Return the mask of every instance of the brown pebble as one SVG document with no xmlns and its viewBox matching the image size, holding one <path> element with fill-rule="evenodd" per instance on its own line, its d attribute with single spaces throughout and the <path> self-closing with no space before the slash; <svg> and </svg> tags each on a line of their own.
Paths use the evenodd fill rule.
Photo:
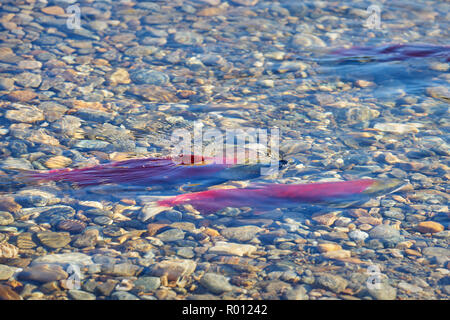
<svg viewBox="0 0 450 320">
<path fill-rule="evenodd" d="M 65 13 L 64 9 L 58 6 L 51 6 L 43 8 L 42 7 L 41 11 L 49 15 L 53 15 L 60 16 L 65 14 Z"/>
<path fill-rule="evenodd" d="M 85 223 L 81 221 L 72 219 L 67 219 L 59 222 L 57 226 L 58 229 L 63 231 L 67 231 L 73 233 L 79 233 L 83 231 L 86 227 Z"/>
<path fill-rule="evenodd" d="M 11 244 L 4 242 L 6 243 L 0 243 L 0 258 L 7 258 L 9 259 L 18 257 L 19 251 L 19 249 L 15 246 Z"/>
<path fill-rule="evenodd" d="M 422 221 L 424 222 L 420 222 L 417 227 L 417 230 L 422 233 L 435 233 L 440 232 L 444 230 L 444 226 L 439 223 L 432 221 Z"/>
<path fill-rule="evenodd" d="M 4 285 L 0 285 L 0 300 L 22 300 L 21 296 L 19 295 L 8 286 Z"/>
<path fill-rule="evenodd" d="M 31 100 L 38 96 L 37 95 L 35 92 L 34 92 L 30 90 L 17 90 L 8 94 L 8 98 L 12 101 L 22 102 L 26 102 Z"/>
</svg>

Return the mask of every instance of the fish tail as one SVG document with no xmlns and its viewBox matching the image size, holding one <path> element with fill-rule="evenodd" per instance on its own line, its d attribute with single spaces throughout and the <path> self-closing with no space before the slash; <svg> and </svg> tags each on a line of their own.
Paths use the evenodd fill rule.
<svg viewBox="0 0 450 320">
<path fill-rule="evenodd" d="M 173 208 L 163 200 L 174 198 L 171 196 L 143 196 L 139 198 L 144 205 L 141 211 L 138 216 L 139 220 L 144 222 L 154 217 L 160 213 L 169 210 Z"/>
</svg>

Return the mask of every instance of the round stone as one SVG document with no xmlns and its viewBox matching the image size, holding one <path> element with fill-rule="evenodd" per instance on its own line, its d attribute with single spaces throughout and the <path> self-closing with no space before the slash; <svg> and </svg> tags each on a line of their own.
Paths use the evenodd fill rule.
<svg viewBox="0 0 450 320">
<path fill-rule="evenodd" d="M 169 76 L 162 72 L 151 70 L 138 70 L 134 72 L 132 72 L 130 76 L 132 81 L 139 84 L 145 84 L 161 86 L 166 84 L 170 81 Z"/>
<path fill-rule="evenodd" d="M 9 212 L 1 211 L 0 212 L 0 225 L 5 226 L 5 225 L 9 225 L 14 222 L 14 218 Z"/>
</svg>

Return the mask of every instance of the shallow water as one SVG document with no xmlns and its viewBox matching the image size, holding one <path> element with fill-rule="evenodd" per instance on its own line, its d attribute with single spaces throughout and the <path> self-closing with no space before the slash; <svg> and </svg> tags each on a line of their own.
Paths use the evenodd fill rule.
<svg viewBox="0 0 450 320">
<path fill-rule="evenodd" d="M 257 0 L 101 1 L 49 0 L 47 4 L 30 1 L 1 1 L 0 10 L 0 298 L 13 297 L 25 299 L 193 299 L 449 299 L 449 212 L 448 208 L 449 148 L 449 3 L 438 1 L 380 1 L 376 10 L 368 13 L 369 1 L 269 1 Z M 279 153 L 289 163 L 276 174 L 248 180 L 233 176 L 219 188 L 242 187 L 258 182 L 301 183 L 369 178 L 405 180 L 405 189 L 349 208 L 305 206 L 257 213 L 251 208 L 227 208 L 206 217 L 190 206 L 180 206 L 153 215 L 153 203 L 161 197 L 218 187 L 215 183 L 198 186 L 199 181 L 189 181 L 177 191 L 165 184 L 147 185 L 102 184 L 85 188 L 66 182 L 26 183 L 18 178 L 23 170 L 45 170 L 61 168 L 79 168 L 133 158 L 168 156 L 174 149 L 172 137 L 178 128 L 193 136 L 199 122 L 205 130 L 262 129 L 280 128 Z M 77 29 L 76 8 L 68 14 L 69 5 L 78 5 L 81 13 Z"/>
</svg>

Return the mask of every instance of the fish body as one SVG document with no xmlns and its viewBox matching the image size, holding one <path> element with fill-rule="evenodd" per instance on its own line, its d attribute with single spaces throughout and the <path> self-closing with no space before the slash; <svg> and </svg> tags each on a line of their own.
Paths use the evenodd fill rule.
<svg viewBox="0 0 450 320">
<path fill-rule="evenodd" d="M 395 191 L 402 186 L 403 182 L 394 179 L 388 180 L 361 179 L 361 180 L 304 184 L 274 184 L 256 185 L 251 187 L 236 189 L 216 189 L 193 193 L 183 194 L 157 201 L 157 207 L 171 207 L 179 205 L 189 204 L 202 213 L 212 213 L 217 211 L 226 207 L 250 207 L 257 211 L 266 211 L 278 208 L 288 208 L 297 207 L 301 204 L 325 204 L 345 207 L 353 203 L 366 201 L 372 197 Z"/>
<path fill-rule="evenodd" d="M 42 172 L 27 172 L 22 175 L 23 180 L 28 182 L 33 181 L 38 182 L 55 181 L 75 183 L 79 187 L 95 186 L 105 184 L 116 184 L 150 186 L 158 185 L 171 186 L 179 186 L 185 184 L 195 184 L 206 186 L 222 183 L 229 180 L 241 180 L 252 179 L 260 176 L 260 170 L 265 164 L 259 163 L 247 165 L 241 165 L 237 163 L 236 159 L 220 159 L 211 157 L 189 156 L 187 160 L 186 157 L 176 158 L 169 157 L 163 158 L 153 158 L 133 159 L 98 165 L 90 167 L 75 169 L 59 169 Z"/>
</svg>

